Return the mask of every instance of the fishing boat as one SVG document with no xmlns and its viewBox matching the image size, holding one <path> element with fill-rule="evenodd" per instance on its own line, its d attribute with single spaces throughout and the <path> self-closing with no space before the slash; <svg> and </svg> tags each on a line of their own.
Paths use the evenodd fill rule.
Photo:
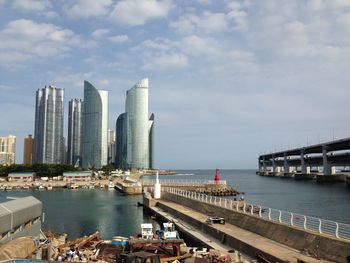
<svg viewBox="0 0 350 263">
<path fill-rule="evenodd" d="M 115 189 L 115 185 L 111 180 L 108 185 L 108 189 L 110 190 L 114 190 Z"/>
<path fill-rule="evenodd" d="M 184 240 L 180 238 L 177 232 L 174 227 L 174 223 L 167 223 L 163 224 L 164 228 L 162 231 L 157 230 L 154 234 L 152 224 L 146 223 L 141 224 L 141 237 L 133 237 L 128 240 L 130 250 L 128 254 L 121 254 L 121 257 L 129 255 L 131 257 L 125 262 L 135 262 L 132 260 L 140 257 L 145 258 L 144 256 L 153 258 L 154 262 L 171 262 L 176 260 L 180 260 L 192 257 L 192 255 L 186 251 L 182 251 L 181 247 L 185 246 Z M 117 262 L 123 262 L 118 260 L 117 260 Z M 141 260 L 140 262 L 145 262 Z"/>
<path fill-rule="evenodd" d="M 49 184 L 46 186 L 47 190 L 52 190 L 53 188 L 54 187 L 50 184 Z"/>
<path fill-rule="evenodd" d="M 39 185 L 38 190 L 45 190 L 45 187 L 43 185 Z"/>
<path fill-rule="evenodd" d="M 77 189 L 80 187 L 76 184 L 71 184 L 70 187 L 70 189 L 74 189 L 72 190 Z"/>
<path fill-rule="evenodd" d="M 30 189 L 29 185 L 26 184 L 22 186 L 22 189 L 25 190 L 29 190 Z"/>
<path fill-rule="evenodd" d="M 5 189 L 6 191 L 10 191 L 14 188 L 11 186 L 6 186 Z"/>
</svg>

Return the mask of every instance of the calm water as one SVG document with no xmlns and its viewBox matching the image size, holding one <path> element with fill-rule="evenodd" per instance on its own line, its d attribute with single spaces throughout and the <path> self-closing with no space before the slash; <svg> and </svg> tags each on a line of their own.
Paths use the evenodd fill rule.
<svg viewBox="0 0 350 263">
<path fill-rule="evenodd" d="M 68 233 L 70 240 L 85 235 L 93 234 L 98 229 L 103 239 L 108 239 L 116 235 L 128 236 L 141 232 L 140 224 L 144 222 L 150 222 L 156 224 L 147 215 L 143 215 L 142 207 L 136 205 L 138 201 L 142 202 L 142 196 L 125 196 L 113 190 L 101 189 L 79 189 L 75 190 L 63 189 L 49 191 L 43 190 L 26 191 L 14 190 L 10 192 L 0 192 L 0 201 L 6 201 L 6 196 L 25 196 L 32 195 L 43 202 L 43 208 L 45 215 L 44 230 L 50 230 L 60 233 Z"/>
<path fill-rule="evenodd" d="M 142 196 L 125 196 L 115 191 L 100 189 L 91 190 L 87 189 L 72 190 L 66 189 L 59 189 L 50 191 L 22 191 L 0 192 L 0 202 L 6 201 L 6 196 L 25 196 L 32 195 L 42 201 L 45 214 L 44 230 L 68 233 L 70 239 L 90 234 L 99 229 L 102 238 L 109 239 L 115 235 L 128 236 L 140 232 L 140 223 L 149 222 L 156 224 L 148 216 L 143 214 L 142 207 L 137 207 L 137 202 L 142 200 Z M 262 177 L 255 175 L 255 170 L 220 170 L 221 179 L 227 180 L 228 184 L 236 187 L 238 191 L 245 191 L 245 199 L 251 202 L 280 209 L 342 222 L 350 224 L 350 187 L 346 187 L 345 184 L 319 184 L 309 181 L 296 181 L 288 179 Z M 214 179 L 215 170 L 188 170 L 178 171 L 179 175 L 169 176 L 161 176 L 161 178 L 174 179 Z"/>
<path fill-rule="evenodd" d="M 269 207 L 308 215 L 350 224 L 350 187 L 347 187 L 345 183 L 327 184 L 318 184 L 313 181 L 295 181 L 292 179 L 287 179 L 267 177 L 262 177 L 255 174 L 255 170 L 219 170 L 220 178 L 227 181 L 230 186 L 234 186 L 239 192 L 245 192 L 245 199 L 255 204 L 269 206 Z M 213 180 L 215 175 L 215 170 L 187 170 L 185 171 L 178 171 L 179 175 L 171 176 L 162 176 L 161 178 L 176 179 L 174 178 L 183 179 L 189 178 L 194 179 L 208 179 Z"/>
</svg>

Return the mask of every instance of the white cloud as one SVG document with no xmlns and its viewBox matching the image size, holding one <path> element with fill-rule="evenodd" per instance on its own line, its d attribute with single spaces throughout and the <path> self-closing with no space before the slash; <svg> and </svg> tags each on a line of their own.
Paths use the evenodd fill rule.
<svg viewBox="0 0 350 263">
<path fill-rule="evenodd" d="M 187 57 L 183 54 L 179 53 L 159 53 L 161 54 L 149 56 L 145 59 L 144 66 L 145 69 L 152 69 L 163 70 L 171 68 L 179 68 L 187 66 L 188 62 L 188 61 Z"/>
<path fill-rule="evenodd" d="M 208 33 L 218 31 L 223 31 L 227 30 L 228 26 L 228 21 L 225 13 L 213 13 L 206 11 L 200 16 L 192 14 L 188 15 L 185 15 L 181 17 L 176 21 L 170 23 L 170 26 L 182 33 L 192 33 L 198 30 L 198 29 L 204 32 Z"/>
<path fill-rule="evenodd" d="M 4 29 L 0 31 L 0 37 L 2 40 L 0 43 L 0 51 L 2 59 L 1 63 L 6 66 L 6 62 L 9 64 L 16 64 L 32 59 L 42 59 L 52 57 L 56 57 L 68 55 L 71 51 L 72 47 L 80 43 L 79 37 L 75 35 L 73 31 L 51 24 L 45 23 L 37 23 L 31 20 L 21 19 L 9 22 Z"/>
<path fill-rule="evenodd" d="M 14 0 L 12 3 L 12 7 L 15 9 L 25 11 L 44 11 L 50 8 L 51 7 L 51 3 L 47 0 Z"/>
<path fill-rule="evenodd" d="M 121 43 L 126 42 L 130 40 L 128 36 L 126 35 L 117 35 L 109 37 L 109 40 L 116 43 Z"/>
<path fill-rule="evenodd" d="M 86 18 L 90 17 L 103 16 L 107 14 L 112 3 L 112 0 L 77 0 L 74 4 L 66 5 L 65 4 L 64 9 L 69 16 L 74 17 L 79 17 Z"/>
<path fill-rule="evenodd" d="M 101 29 L 97 29 L 93 31 L 92 36 L 92 37 L 98 39 L 96 38 L 100 38 L 106 36 L 110 31 L 110 29 L 104 28 L 99 28 Z"/>
<path fill-rule="evenodd" d="M 137 25 L 144 25 L 147 21 L 158 18 L 163 18 L 167 16 L 172 6 L 171 0 L 122 0 L 117 2 L 113 10 L 110 15 L 110 18 L 118 23 L 134 26 Z"/>
</svg>

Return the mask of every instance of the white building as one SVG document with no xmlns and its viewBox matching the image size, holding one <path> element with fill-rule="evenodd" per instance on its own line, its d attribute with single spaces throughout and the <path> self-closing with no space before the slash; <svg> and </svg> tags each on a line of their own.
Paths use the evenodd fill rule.
<svg viewBox="0 0 350 263">
<path fill-rule="evenodd" d="M 16 136 L 12 135 L 7 135 L 9 136 L 1 137 L 0 138 L 0 165 L 10 165 L 15 163 L 16 153 Z"/>
</svg>

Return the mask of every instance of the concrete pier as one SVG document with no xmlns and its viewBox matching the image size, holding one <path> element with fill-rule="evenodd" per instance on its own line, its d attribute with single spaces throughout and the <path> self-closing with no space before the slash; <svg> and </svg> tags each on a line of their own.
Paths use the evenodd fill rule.
<svg viewBox="0 0 350 263">
<path fill-rule="evenodd" d="M 350 242 L 312 233 L 270 221 L 251 215 L 243 214 L 239 211 L 235 211 L 205 203 L 195 200 L 163 192 L 161 200 L 152 200 L 145 196 L 144 205 L 155 213 L 159 213 L 160 209 L 165 213 L 178 219 L 180 225 L 182 221 L 189 224 L 198 231 L 206 234 L 225 245 L 249 255 L 254 258 L 261 257 L 272 262 L 328 262 L 327 260 L 347 263 L 346 259 L 350 254 Z M 224 217 L 226 221 L 226 225 L 208 225 L 205 221 L 208 216 L 215 216 Z"/>
</svg>

